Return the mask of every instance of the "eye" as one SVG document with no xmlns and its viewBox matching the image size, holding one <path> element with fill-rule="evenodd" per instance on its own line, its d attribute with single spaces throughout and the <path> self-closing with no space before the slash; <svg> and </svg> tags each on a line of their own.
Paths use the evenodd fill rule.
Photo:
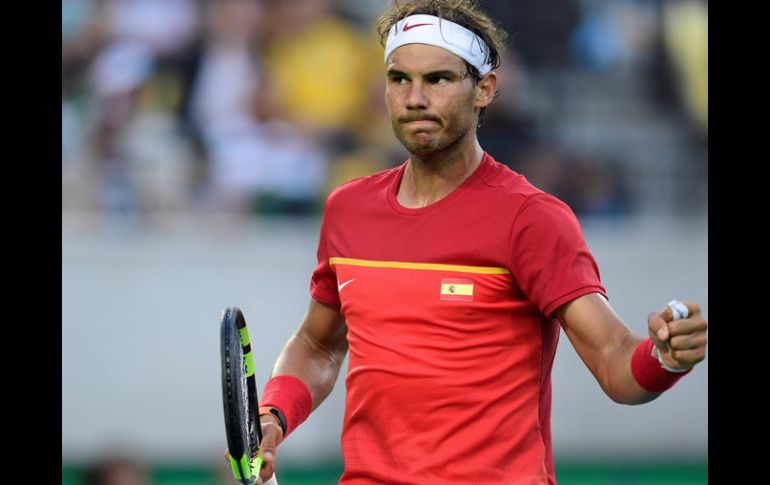
<svg viewBox="0 0 770 485">
<path fill-rule="evenodd" d="M 445 76 L 441 75 L 433 75 L 428 78 L 428 82 L 432 84 L 443 84 L 449 82 L 449 78 Z"/>
<path fill-rule="evenodd" d="M 407 84 L 408 80 L 405 76 L 396 74 L 389 76 L 389 78 L 390 82 L 394 84 L 403 85 Z"/>
</svg>

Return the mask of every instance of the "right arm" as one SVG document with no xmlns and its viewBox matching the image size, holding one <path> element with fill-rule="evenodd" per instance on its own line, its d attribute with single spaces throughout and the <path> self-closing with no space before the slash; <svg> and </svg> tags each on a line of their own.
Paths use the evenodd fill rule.
<svg viewBox="0 0 770 485">
<path fill-rule="evenodd" d="M 313 402 L 314 411 L 332 391 L 348 348 L 346 336 L 347 329 L 344 318 L 338 310 L 311 298 L 310 305 L 303 321 L 299 328 L 289 340 L 278 357 L 271 376 L 291 375 L 303 381 L 310 391 Z"/>
<path fill-rule="evenodd" d="M 343 361 L 348 349 L 346 324 L 344 318 L 338 309 L 324 304 L 312 298 L 307 312 L 298 330 L 290 338 L 278 357 L 271 376 L 290 375 L 299 379 L 307 386 L 312 398 L 312 410 L 316 409 L 331 392 L 336 381 Z M 263 438 L 260 448 L 264 461 L 260 475 L 262 483 L 271 477 L 275 470 L 275 449 L 283 438 L 278 419 L 272 415 L 262 415 L 261 419 Z"/>
</svg>

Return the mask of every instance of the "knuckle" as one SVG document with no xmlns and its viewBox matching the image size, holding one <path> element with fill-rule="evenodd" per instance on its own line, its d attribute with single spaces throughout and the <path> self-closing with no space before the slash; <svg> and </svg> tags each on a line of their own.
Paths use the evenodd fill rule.
<svg viewBox="0 0 770 485">
<path fill-rule="evenodd" d="M 692 362 L 695 363 L 701 362 L 705 358 L 705 354 L 702 348 L 698 348 L 700 349 L 694 349 L 692 352 Z"/>
<path fill-rule="evenodd" d="M 264 454 L 269 452 L 270 453 L 274 456 L 275 456 L 275 447 L 271 445 L 266 445 L 268 446 L 262 446 L 260 450 L 264 459 Z M 265 463 L 269 463 L 270 459 L 265 459 Z"/>
<path fill-rule="evenodd" d="M 684 341 L 684 338 L 681 336 L 674 336 L 669 340 L 669 344 L 672 349 L 676 349 L 680 348 Z"/>
</svg>

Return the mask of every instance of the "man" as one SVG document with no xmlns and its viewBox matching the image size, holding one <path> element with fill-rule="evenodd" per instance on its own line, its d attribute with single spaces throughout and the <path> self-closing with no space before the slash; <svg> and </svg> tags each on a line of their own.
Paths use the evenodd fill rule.
<svg viewBox="0 0 770 485">
<path fill-rule="evenodd" d="M 502 34 L 482 11 L 465 1 L 428 0 L 393 6 L 380 20 L 387 69 L 386 100 L 394 132 L 412 156 L 404 165 L 340 185 L 327 199 L 318 248 L 318 262 L 310 286 L 312 298 L 304 321 L 280 354 L 262 396 L 263 480 L 274 474 L 277 446 L 330 394 L 346 353 L 350 351 L 342 445 L 345 466 L 341 484 L 524 484 L 555 484 L 550 431 L 551 370 L 560 326 L 608 396 L 621 404 L 639 404 L 655 399 L 705 357 L 707 325 L 697 304 L 673 301 L 662 311 L 648 315 L 649 339 L 633 336 L 608 303 L 596 264 L 585 243 L 576 217 L 564 203 L 540 190 L 483 151 L 475 136 L 479 118 L 495 96 Z"/>
</svg>

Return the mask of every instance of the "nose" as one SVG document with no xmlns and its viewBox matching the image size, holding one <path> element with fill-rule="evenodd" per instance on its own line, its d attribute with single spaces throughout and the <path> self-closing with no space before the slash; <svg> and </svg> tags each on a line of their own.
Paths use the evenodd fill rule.
<svg viewBox="0 0 770 485">
<path fill-rule="evenodd" d="M 407 109 L 414 110 L 422 110 L 427 109 L 428 105 L 427 97 L 425 96 L 423 84 L 419 81 L 411 82 L 406 103 Z"/>
</svg>

